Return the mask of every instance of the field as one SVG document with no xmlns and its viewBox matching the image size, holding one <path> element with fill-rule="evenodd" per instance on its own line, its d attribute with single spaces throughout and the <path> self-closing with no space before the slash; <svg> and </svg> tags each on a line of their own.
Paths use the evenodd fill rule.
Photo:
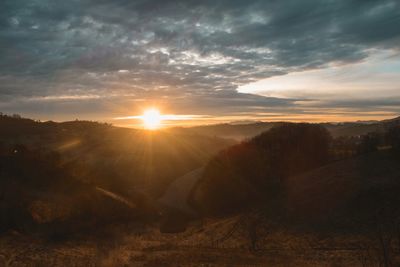
<svg viewBox="0 0 400 267">
<path fill-rule="evenodd" d="M 256 250 L 251 250 L 245 233 L 239 230 L 227 239 L 219 243 L 214 240 L 216 235 L 226 232 L 238 218 L 232 218 L 223 220 L 203 222 L 203 225 L 193 225 L 185 233 L 173 234 L 160 234 L 156 227 L 144 227 L 141 232 L 130 227 L 121 230 L 120 226 L 117 234 L 115 228 L 95 239 L 85 236 L 75 239 L 56 243 L 33 237 L 28 237 L 12 231 L 0 239 L 0 266 L 149 266 L 169 266 L 173 267 L 182 266 L 300 266 L 379 266 L 383 260 L 379 244 L 359 237 L 317 236 L 305 233 L 301 234 L 282 231 L 266 234 Z"/>
</svg>

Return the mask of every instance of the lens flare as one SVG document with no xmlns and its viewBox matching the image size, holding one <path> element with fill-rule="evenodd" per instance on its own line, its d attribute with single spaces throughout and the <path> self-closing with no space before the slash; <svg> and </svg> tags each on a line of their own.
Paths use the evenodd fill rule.
<svg viewBox="0 0 400 267">
<path fill-rule="evenodd" d="M 146 110 L 145 110 L 142 116 L 141 117 L 142 120 L 145 128 L 153 130 L 158 128 L 161 126 L 162 118 L 162 117 L 159 110 L 155 108 L 151 108 Z"/>
</svg>

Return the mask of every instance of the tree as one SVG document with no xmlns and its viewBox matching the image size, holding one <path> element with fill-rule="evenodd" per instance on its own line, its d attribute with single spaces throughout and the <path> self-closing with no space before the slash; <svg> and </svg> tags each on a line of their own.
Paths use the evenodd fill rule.
<svg viewBox="0 0 400 267">
<path fill-rule="evenodd" d="M 395 150 L 399 151 L 400 149 L 400 126 L 393 126 L 387 131 L 386 136 L 386 142 Z"/>
<path fill-rule="evenodd" d="M 378 146 L 380 141 L 380 138 L 378 134 L 376 133 L 369 133 L 367 134 L 362 136 L 361 139 L 361 143 L 360 141 L 358 152 L 361 153 L 367 153 L 374 152 L 378 150 Z"/>
</svg>

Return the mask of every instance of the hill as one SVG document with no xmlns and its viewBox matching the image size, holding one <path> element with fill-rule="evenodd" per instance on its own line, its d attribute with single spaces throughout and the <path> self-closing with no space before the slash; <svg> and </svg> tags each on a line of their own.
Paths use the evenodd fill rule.
<svg viewBox="0 0 400 267">
<path fill-rule="evenodd" d="M 280 196 L 282 181 L 287 177 L 321 166 L 329 161 L 330 136 L 327 130 L 320 125 L 310 124 L 293 124 L 287 123 L 275 127 L 251 139 L 223 150 L 209 161 L 204 170 L 204 174 L 192 192 L 192 201 L 197 208 L 206 214 L 227 214 L 245 209 L 251 206 L 263 205 L 263 203 L 275 203 Z"/>
<path fill-rule="evenodd" d="M 362 224 L 373 223 L 378 217 L 391 215 L 393 219 L 400 216 L 400 211 L 397 204 L 400 200 L 400 158 L 389 151 L 377 151 L 379 152 L 370 153 L 332 163 L 299 176 L 294 176 L 287 179 L 285 183 L 287 209 L 291 217 L 328 222 L 334 220 L 355 224 L 360 228 Z"/>
<path fill-rule="evenodd" d="M 331 266 L 333 262 L 339 266 L 386 266 L 397 266 L 400 261 L 397 242 L 400 211 L 398 207 L 400 187 L 399 140 L 399 127 L 384 136 L 386 146 L 377 146 L 373 134 L 354 138 L 360 145 L 339 159 L 330 157 L 332 152 L 344 148 L 334 143 L 325 125 L 280 123 L 250 139 L 237 143 L 213 136 L 202 135 L 192 129 L 171 129 L 154 132 L 114 127 L 110 125 L 84 121 L 75 121 L 62 123 L 33 121 L 28 119 L 1 117 L 0 125 L 0 230 L 4 230 L 0 238 L 0 262 L 8 263 L 65 266 L 73 262 L 81 264 L 94 263 L 107 266 L 137 265 L 162 266 L 214 264 L 231 267 L 239 262 L 261 266 Z M 399 120 L 367 123 L 368 129 L 362 123 L 333 125 L 338 132 L 369 131 L 378 125 L 384 131 Z M 367 149 L 358 149 L 366 139 Z"/>
<path fill-rule="evenodd" d="M 88 121 L 54 122 L 40 122 L 16 116 L 12 117 L 1 115 L 0 120 L 0 230 L 12 227 L 31 230 L 37 226 L 43 229 L 55 229 L 59 232 L 72 232 L 78 228 L 91 227 L 95 224 L 115 221 L 119 222 L 137 217 L 141 220 L 158 215 L 156 200 L 176 178 L 204 165 L 218 151 L 233 143 L 224 139 L 170 130 L 166 131 L 148 131 L 114 127 L 110 125 Z"/>
<path fill-rule="evenodd" d="M 363 135 L 369 133 L 375 132 L 377 133 L 381 133 L 385 131 L 389 128 L 400 124 L 400 116 L 392 119 L 380 121 L 370 122 L 361 122 L 341 123 L 335 124 L 329 123 L 321 124 L 328 129 L 333 137 L 348 136 L 356 136 Z"/>
<path fill-rule="evenodd" d="M 84 180 L 107 189 L 126 194 L 138 187 L 146 187 L 147 191 L 156 194 L 162 192 L 166 185 L 178 177 L 205 164 L 209 158 L 220 150 L 234 143 L 221 138 L 205 136 L 195 133 L 170 130 L 166 131 L 151 131 L 114 127 L 108 124 L 86 121 L 75 121 L 58 123 L 54 122 L 39 122 L 23 118 L 4 116 L 0 116 L 0 143 L 10 146 L 17 145 L 22 145 L 32 149 L 56 152 L 62 158 L 63 164 L 73 165 L 74 173 Z"/>
</svg>

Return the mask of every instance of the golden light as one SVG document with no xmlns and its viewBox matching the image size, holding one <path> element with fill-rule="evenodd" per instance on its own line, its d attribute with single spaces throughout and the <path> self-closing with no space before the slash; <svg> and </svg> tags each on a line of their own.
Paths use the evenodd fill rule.
<svg viewBox="0 0 400 267">
<path fill-rule="evenodd" d="M 145 128 L 153 130 L 158 128 L 161 126 L 162 118 L 162 117 L 158 109 L 154 108 L 150 108 L 150 109 L 145 110 L 142 116 L 141 117 L 142 120 Z"/>
</svg>

